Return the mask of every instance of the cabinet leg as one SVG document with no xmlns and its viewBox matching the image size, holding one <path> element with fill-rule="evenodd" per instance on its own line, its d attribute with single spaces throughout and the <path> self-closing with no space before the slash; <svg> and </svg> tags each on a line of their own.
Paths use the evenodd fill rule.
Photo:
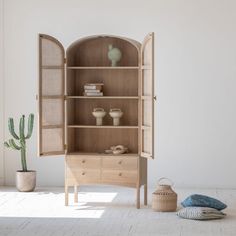
<svg viewBox="0 0 236 236">
<path fill-rule="evenodd" d="M 78 191 L 77 186 L 74 186 L 74 202 L 77 203 L 78 203 Z"/>
<path fill-rule="evenodd" d="M 65 206 L 68 206 L 69 196 L 68 190 L 68 186 L 66 184 L 65 187 Z"/>
<path fill-rule="evenodd" d="M 147 205 L 147 184 L 144 184 L 144 205 Z"/>
<path fill-rule="evenodd" d="M 139 209 L 140 207 L 140 188 L 138 185 L 136 192 L 136 208 Z"/>
</svg>

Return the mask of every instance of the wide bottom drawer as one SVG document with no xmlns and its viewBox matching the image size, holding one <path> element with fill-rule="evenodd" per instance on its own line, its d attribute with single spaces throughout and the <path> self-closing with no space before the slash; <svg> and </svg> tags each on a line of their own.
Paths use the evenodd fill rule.
<svg viewBox="0 0 236 236">
<path fill-rule="evenodd" d="M 100 182 L 101 174 L 100 170 L 86 169 L 85 170 L 81 169 L 67 169 L 66 176 L 67 180 L 70 182 L 76 181 L 74 182 L 79 183 L 95 183 Z"/>
</svg>

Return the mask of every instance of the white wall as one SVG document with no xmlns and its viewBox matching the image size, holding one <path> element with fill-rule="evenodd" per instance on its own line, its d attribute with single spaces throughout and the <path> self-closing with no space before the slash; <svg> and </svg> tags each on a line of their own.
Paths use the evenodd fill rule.
<svg viewBox="0 0 236 236">
<path fill-rule="evenodd" d="M 4 111 L 3 107 L 4 103 L 4 88 L 3 90 L 4 84 L 3 80 L 4 76 L 4 71 L 3 73 L 4 67 L 3 69 L 4 65 L 3 63 L 4 59 L 3 39 L 3 0 L 0 0 L 0 145 L 0 185 L 4 184 L 4 160 L 3 155 L 4 157 L 4 151 L 2 143 L 3 143 L 4 133 L 4 127 L 3 123 L 4 117 Z"/>
<path fill-rule="evenodd" d="M 117 35 L 122 35 L 142 41 L 143 37 L 149 32 L 154 31 L 156 35 L 156 48 L 155 52 L 156 60 L 156 92 L 158 99 L 156 121 L 156 159 L 149 162 L 149 184 L 154 185 L 159 177 L 164 176 L 171 177 L 177 186 L 206 187 L 236 187 L 236 144 L 236 108 L 236 30 L 235 26 L 236 18 L 236 0 L 148 0 L 144 1 L 124 0 L 115 1 L 109 0 L 92 1 L 72 0 L 42 0 L 38 1 L 26 0 L 5 0 L 4 22 L 5 32 L 4 36 L 5 60 L 5 121 L 5 125 L 9 116 L 18 117 L 23 113 L 37 112 L 36 100 L 38 72 L 38 43 L 37 39 L 38 33 L 49 34 L 59 39 L 66 47 L 76 39 L 89 35 L 105 33 Z M 35 132 L 29 143 L 28 156 L 28 166 L 38 171 L 38 185 L 63 185 L 63 158 L 36 158 L 36 151 L 37 141 Z M 15 170 L 20 168 L 19 154 L 9 150 L 5 150 L 5 184 L 14 184 L 14 178 Z"/>
</svg>

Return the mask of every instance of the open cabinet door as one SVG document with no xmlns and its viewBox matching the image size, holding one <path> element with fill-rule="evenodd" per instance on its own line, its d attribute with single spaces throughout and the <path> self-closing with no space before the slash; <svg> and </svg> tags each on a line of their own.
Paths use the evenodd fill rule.
<svg viewBox="0 0 236 236">
<path fill-rule="evenodd" d="M 149 33 L 145 38 L 141 47 L 141 156 L 147 158 L 154 158 L 154 33 Z"/>
<path fill-rule="evenodd" d="M 38 93 L 39 123 L 39 156 L 50 155 L 59 155 L 65 153 L 64 142 L 65 144 L 65 131 L 64 127 L 65 121 L 65 104 L 64 100 L 65 84 L 65 73 L 64 62 L 65 54 L 64 49 L 60 42 L 51 36 L 39 34 L 39 89 Z"/>
</svg>

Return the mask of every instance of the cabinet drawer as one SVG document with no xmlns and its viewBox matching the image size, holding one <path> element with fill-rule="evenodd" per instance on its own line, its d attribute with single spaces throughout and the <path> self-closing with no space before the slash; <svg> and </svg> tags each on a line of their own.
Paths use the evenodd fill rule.
<svg viewBox="0 0 236 236">
<path fill-rule="evenodd" d="M 102 173 L 102 178 L 101 176 L 102 182 L 107 183 L 136 183 L 137 179 L 137 171 L 129 171 L 107 170 L 103 170 Z"/>
<path fill-rule="evenodd" d="M 66 161 L 67 168 L 72 169 L 100 169 L 101 165 L 101 158 L 97 157 L 92 157 L 84 156 L 86 157 L 78 156 L 67 156 Z"/>
<path fill-rule="evenodd" d="M 66 178 L 69 180 L 73 180 L 80 183 L 80 182 L 85 183 L 96 183 L 100 181 L 101 174 L 100 170 L 84 169 L 86 170 L 78 169 L 67 169 L 66 174 Z"/>
<path fill-rule="evenodd" d="M 102 168 L 105 169 L 112 169 L 129 170 L 136 170 L 138 166 L 138 158 L 136 157 L 104 157 L 102 161 Z"/>
</svg>

